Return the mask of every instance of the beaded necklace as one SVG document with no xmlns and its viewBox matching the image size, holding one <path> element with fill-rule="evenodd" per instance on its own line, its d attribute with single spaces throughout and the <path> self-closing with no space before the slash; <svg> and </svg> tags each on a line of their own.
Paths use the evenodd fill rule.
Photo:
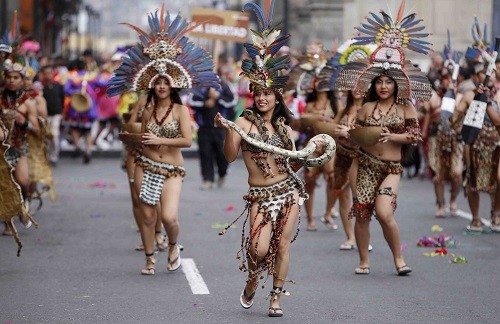
<svg viewBox="0 0 500 324">
<path fill-rule="evenodd" d="M 4 109 L 16 109 L 23 103 L 30 98 L 30 94 L 23 90 L 20 94 L 16 95 L 13 97 L 6 93 L 5 94 L 1 96 L 1 108 Z"/>
<path fill-rule="evenodd" d="M 155 122 L 158 126 L 162 126 L 164 122 L 171 112 L 173 108 L 175 102 L 171 101 L 166 113 L 160 121 L 158 120 L 157 115 L 157 108 L 153 109 L 153 117 L 155 121 Z"/>
<path fill-rule="evenodd" d="M 393 102 L 386 113 L 382 113 L 382 111 L 379 106 L 379 101 L 377 101 L 376 106 L 372 114 L 372 118 L 377 121 L 381 120 L 380 125 L 383 126 L 384 120 L 387 115 L 389 115 L 389 114 L 395 105 L 396 103 L 394 100 Z M 374 114 L 375 110 L 377 110 L 380 117 L 377 119 L 375 119 Z"/>
</svg>

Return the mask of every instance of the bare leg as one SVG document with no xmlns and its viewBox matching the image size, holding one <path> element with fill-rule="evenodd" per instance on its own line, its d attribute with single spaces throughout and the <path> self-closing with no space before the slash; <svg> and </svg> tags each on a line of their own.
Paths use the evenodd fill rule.
<svg viewBox="0 0 500 324">
<path fill-rule="evenodd" d="M 269 249 L 272 229 L 272 223 L 269 223 L 260 229 L 260 235 L 256 236 L 251 243 L 249 252 L 250 256 L 247 260 L 248 270 L 249 275 L 248 276 L 244 290 L 244 294 L 248 297 L 253 296 L 248 300 L 244 300 L 247 305 L 250 305 L 252 301 L 255 290 L 256 291 L 259 281 L 259 277 L 253 274 L 257 268 L 263 261 Z M 258 210 L 258 204 L 255 202 L 250 211 L 250 215 L 256 215 L 256 217 L 250 217 L 250 234 L 255 232 L 258 226 L 263 220 L 263 214 L 257 214 Z"/>
<path fill-rule="evenodd" d="M 273 279 L 273 287 L 283 288 L 289 268 L 289 253 L 291 241 L 299 213 L 299 206 L 296 204 L 291 207 L 289 218 L 283 229 L 283 231 L 276 256 L 275 263 L 275 273 Z M 272 297 L 270 301 L 270 313 L 282 313 L 280 305 L 280 296 L 279 294 Z M 295 197 L 297 201 L 299 197 Z"/>
<path fill-rule="evenodd" d="M 445 217 L 445 205 L 444 188 L 444 184 L 442 180 L 437 178 L 437 176 L 433 179 L 433 183 L 436 197 L 436 201 L 438 209 L 437 210 L 435 214 L 436 217 Z"/>
<path fill-rule="evenodd" d="M 472 216 L 472 220 L 470 224 L 472 226 L 481 226 L 482 223 L 479 214 L 479 202 L 480 200 L 479 193 L 476 191 L 471 190 L 470 186 L 467 186 L 467 197 Z"/>
<path fill-rule="evenodd" d="M 316 185 L 316 181 L 319 175 L 319 171 L 318 168 L 313 168 L 309 169 L 306 169 L 304 174 L 305 182 L 305 190 L 309 197 L 305 202 L 305 208 L 307 219 L 307 231 L 316 231 L 317 229 L 314 218 L 314 197 Z"/>
<path fill-rule="evenodd" d="M 350 210 L 352 206 L 352 202 L 351 193 L 349 186 L 347 186 L 340 192 L 339 203 L 339 210 L 340 216 L 346 237 L 346 241 L 341 245 L 341 248 L 345 249 L 349 248 L 354 245 L 355 241 L 354 229 L 351 221 L 348 216 Z"/>
<path fill-rule="evenodd" d="M 179 232 L 179 221 L 178 214 L 180 197 L 182 186 L 182 177 L 178 176 L 166 178 L 160 200 L 161 207 L 160 216 L 165 228 L 169 242 L 169 262 L 167 265 L 167 270 L 173 270 L 177 268 L 180 263 L 179 250 L 177 243 Z"/>
<path fill-rule="evenodd" d="M 375 204 L 375 209 L 378 221 L 382 227 L 383 233 L 393 255 L 395 265 L 397 269 L 406 265 L 401 250 L 401 245 L 398 225 L 395 220 L 393 214 L 393 208 L 391 204 L 393 200 L 393 197 L 385 194 L 379 194 L 376 199 Z M 400 175 L 391 174 L 386 177 L 379 188 L 391 188 L 393 194 L 397 196 L 400 180 Z"/>
<path fill-rule="evenodd" d="M 462 159 L 458 159 L 459 161 L 456 167 L 453 171 L 451 182 L 450 197 L 450 212 L 451 216 L 458 216 L 457 214 L 458 210 L 457 201 L 456 201 L 462 187 L 462 180 L 463 164 Z"/>
<path fill-rule="evenodd" d="M 369 258 L 369 250 L 368 250 L 370 239 L 370 233 L 369 228 L 370 222 L 366 221 L 361 221 L 358 219 L 356 219 L 354 228 L 355 238 L 358 249 L 360 260 L 359 269 L 365 269 L 369 268 L 370 261 Z"/>
<path fill-rule="evenodd" d="M 145 270 L 153 268 L 154 270 L 154 261 L 151 257 L 154 253 L 155 249 L 154 242 L 154 237 L 156 218 L 156 214 L 155 207 L 144 203 L 139 199 L 139 205 L 141 210 L 142 222 L 142 226 L 139 226 L 140 231 L 145 253 L 147 257 L 146 260 L 146 268 L 141 272 L 145 274 Z M 140 188 L 142 184 L 143 172 L 143 168 L 137 167 L 135 171 L 134 178 L 134 182 L 136 186 L 136 191 L 140 193 Z"/>
</svg>

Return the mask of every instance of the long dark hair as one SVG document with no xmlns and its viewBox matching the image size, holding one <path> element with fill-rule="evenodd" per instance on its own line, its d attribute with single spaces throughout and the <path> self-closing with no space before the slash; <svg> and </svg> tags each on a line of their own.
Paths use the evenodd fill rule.
<svg viewBox="0 0 500 324">
<path fill-rule="evenodd" d="M 285 125 L 291 125 L 291 124 L 293 120 L 293 116 L 291 112 L 287 106 L 286 105 L 282 96 L 279 92 L 274 91 L 277 102 L 276 106 L 274 110 L 272 118 L 272 122 L 273 122 L 282 116 L 285 118 Z M 262 114 L 258 109 L 256 105 L 257 105 L 255 98 L 255 91 L 254 94 L 254 101 L 253 105 L 248 109 L 252 110 L 255 113 L 260 115 Z"/>
<path fill-rule="evenodd" d="M 348 92 L 347 90 L 346 106 L 345 104 L 346 109 L 343 112 L 342 117 L 343 117 L 349 113 L 352 108 L 354 104 L 355 99 L 353 95 L 353 90 L 349 90 Z M 368 98 L 364 97 L 363 96 L 363 100 L 362 104 L 363 104 L 367 101 L 366 99 Z"/>
<path fill-rule="evenodd" d="M 330 107 L 332 112 L 333 112 L 334 116 L 338 113 L 337 101 L 336 99 L 333 91 L 327 91 L 327 96 L 330 103 Z M 309 93 L 306 97 L 306 103 L 314 102 L 317 100 L 318 96 L 316 89 L 313 90 L 313 91 Z"/>
<path fill-rule="evenodd" d="M 150 103 L 153 103 L 155 110 L 157 107 L 158 103 L 158 99 L 156 94 L 155 93 L 154 88 L 150 88 L 148 92 L 148 94 L 146 102 L 145 107 L 148 107 Z M 180 105 L 184 105 L 180 97 L 180 89 L 176 88 L 170 88 L 170 99 L 175 103 Z"/>
<path fill-rule="evenodd" d="M 398 90 L 398 85 L 394 78 L 388 75 L 384 74 L 378 76 L 372 80 L 370 87 L 368 91 L 368 97 L 367 95 L 368 101 L 367 99 L 368 102 L 377 101 L 379 100 L 379 96 L 376 92 L 376 88 L 375 83 L 376 85 L 377 80 L 379 80 L 381 76 L 385 76 L 389 78 L 394 82 L 395 86 L 394 96 L 395 100 L 397 98 Z"/>
</svg>

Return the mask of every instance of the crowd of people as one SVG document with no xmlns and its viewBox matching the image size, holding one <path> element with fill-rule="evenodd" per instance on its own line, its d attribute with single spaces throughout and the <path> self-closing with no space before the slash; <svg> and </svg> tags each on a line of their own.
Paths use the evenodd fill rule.
<svg viewBox="0 0 500 324">
<path fill-rule="evenodd" d="M 273 277 L 268 314 L 271 318 L 283 316 L 280 296 L 289 294 L 284 288 L 289 267 L 289 251 L 300 230 L 296 227 L 303 204 L 309 232 L 317 231 L 314 199 L 319 182 L 324 179 L 326 202 L 319 220 L 329 230 L 337 230 L 334 205 L 338 202 L 338 213 L 346 238 L 339 248 L 343 250 L 359 250 L 359 265 L 353 270 L 356 275 L 370 274 L 370 222 L 375 215 L 392 254 L 396 275 L 405 276 L 413 271 L 403 258 L 398 226 L 394 217 L 401 177 L 408 165 L 415 169 L 407 175 L 431 178 L 436 197 L 436 217 L 458 216 L 457 196 L 464 185 L 473 219 L 466 230 L 480 233 L 485 229 L 479 210 L 479 192 L 487 192 L 491 198 L 491 230 L 500 231 L 499 136 L 500 114 L 499 103 L 500 68 L 494 73 L 496 54 L 481 34 L 474 35 L 474 44 L 462 55 L 447 45 L 443 52 L 434 54 L 430 71 L 426 74 L 407 59 L 405 49 L 425 54 L 431 50 L 422 27 L 413 14 L 402 16 L 403 6 L 394 18 L 384 12 L 372 15 L 358 30 L 361 34 L 333 49 L 328 49 L 319 41 L 311 42 L 300 55 L 285 45 L 291 35 L 283 35 L 271 24 L 272 6 L 266 6 L 266 12 L 253 2 L 242 7 L 256 14 L 259 26 L 240 61 L 226 58 L 214 73 L 214 63 L 208 53 L 187 38 L 190 24 L 179 15 L 173 18 L 164 9 L 149 16 L 149 32 L 133 27 L 141 35 L 139 43 L 96 60 L 89 49 L 68 66 L 55 61 L 36 57 L 39 47 L 35 41 L 10 30 L 10 39 L 0 45 L 2 77 L 0 140 L 9 145 L 3 162 L 11 166 L 20 196 L 20 212 L 2 211 L 5 228 L 3 235 L 17 235 L 12 219 L 17 216 L 26 228 L 34 221 L 30 215 L 30 201 L 48 191 L 55 200 L 51 168 L 57 164 L 62 136 L 72 143 L 75 157 L 82 156 L 84 164 L 90 162 L 94 146 L 102 139 L 115 140 L 119 135 L 125 146 L 124 166 L 129 181 L 133 212 L 143 242 L 136 249 L 145 252 L 146 263 L 140 274 L 155 275 L 156 251 L 167 250 L 167 270 L 175 272 L 181 265 L 179 208 L 184 175 L 182 148 L 190 148 L 194 138 L 199 150 L 201 191 L 223 187 L 231 164 L 241 153 L 248 175 L 249 190 L 244 194 L 246 217 L 241 244 L 241 269 L 249 274 L 239 300 L 245 310 L 253 305 L 256 290 L 265 273 Z M 317 134 L 329 134 L 335 141 L 335 155 L 328 139 L 317 141 Z M 297 156 L 312 143 L 315 151 L 306 158 Z M 445 182 L 450 182 L 449 204 L 445 198 Z M 479 94 L 487 99 L 478 105 Z M 41 164 L 44 171 L 34 172 Z"/>
</svg>

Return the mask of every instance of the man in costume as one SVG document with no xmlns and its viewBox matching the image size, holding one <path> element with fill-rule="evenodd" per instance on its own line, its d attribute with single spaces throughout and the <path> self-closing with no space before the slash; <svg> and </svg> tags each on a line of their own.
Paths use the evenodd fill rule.
<svg viewBox="0 0 500 324">
<path fill-rule="evenodd" d="M 3 69 L 2 76 L 5 83 L 5 87 L 0 97 L 0 120 L 4 130 L 4 141 L 9 147 L 4 154 L 3 158 L 7 161 L 14 170 L 14 180 L 21 189 L 22 197 L 25 206 L 19 208 L 24 211 L 19 213 L 22 224 L 26 227 L 30 227 L 32 223 L 30 215 L 26 212 L 28 208 L 29 181 L 28 162 L 28 142 L 27 137 L 28 133 L 38 135 L 40 130 L 37 118 L 36 108 L 30 99 L 30 95 L 24 88 L 24 80 L 27 70 L 25 64 L 24 57 L 18 53 L 19 40 L 20 38 L 14 18 L 13 28 L 6 36 L 3 41 L 2 48 L 7 49 L 10 53 L 3 63 Z M 13 234 L 11 227 L 7 222 L 4 234 Z"/>
<path fill-rule="evenodd" d="M 472 219 L 466 230 L 477 232 L 483 232 L 483 223 L 479 214 L 479 192 L 485 192 L 490 195 L 491 203 L 491 216 L 494 220 L 500 212 L 495 205 L 495 195 L 497 184 L 497 172 L 499 160 L 500 146 L 500 137 L 491 119 L 486 115 L 482 124 L 479 136 L 471 143 L 465 145 L 465 161 L 467 169 L 466 176 L 466 185 L 467 197 L 472 216 Z M 487 76 L 488 65 L 494 65 L 494 62 L 489 62 L 482 57 L 491 55 L 493 51 L 489 47 L 489 43 L 486 32 L 486 25 L 483 34 L 481 30 L 476 16 L 472 28 L 472 33 L 474 40 L 473 45 L 467 49 L 465 56 L 466 60 L 468 66 L 473 68 L 475 72 L 472 78 L 477 88 L 465 91 L 462 98 L 456 107 L 455 112 L 452 118 L 452 125 L 459 130 L 467 118 L 466 114 L 473 106 L 474 99 L 476 92 L 488 92 L 487 105 L 498 112 L 499 108 L 498 102 L 494 100 L 495 90 L 492 79 L 485 87 L 482 84 Z"/>
</svg>

